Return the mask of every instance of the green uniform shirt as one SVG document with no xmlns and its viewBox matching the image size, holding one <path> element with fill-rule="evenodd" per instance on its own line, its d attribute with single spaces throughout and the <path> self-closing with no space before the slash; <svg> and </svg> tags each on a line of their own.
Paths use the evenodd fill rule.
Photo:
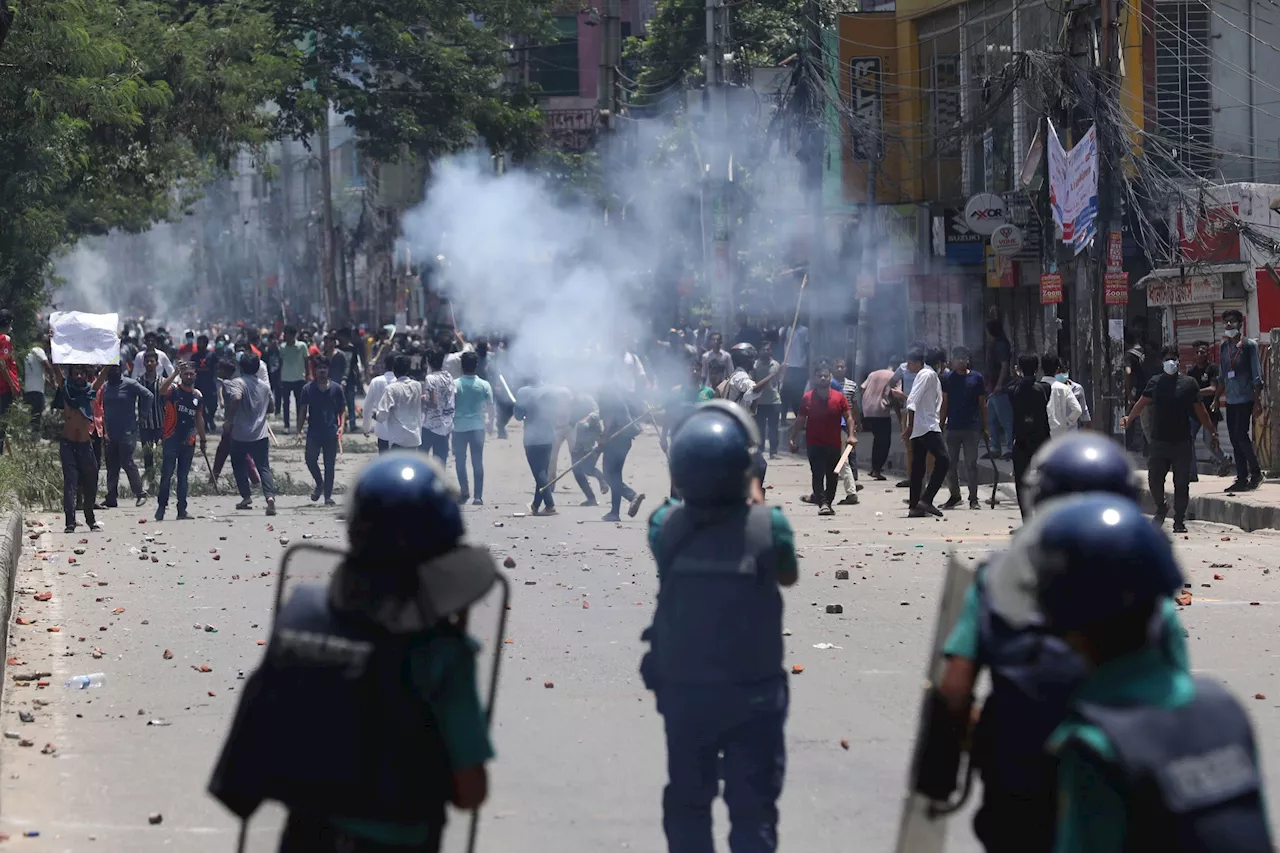
<svg viewBox="0 0 1280 853">
<path fill-rule="evenodd" d="M 1127 828 L 1126 792 L 1119 787 L 1119 782 L 1099 764 L 1099 760 L 1114 760 L 1115 753 L 1103 731 L 1070 714 L 1049 739 L 1048 748 L 1059 756 L 1059 814 L 1054 853 L 1124 853 Z M 1110 706 L 1145 705 L 1163 708 L 1178 708 L 1190 702 L 1195 696 L 1194 681 L 1187 671 L 1173 662 L 1165 650 L 1155 646 L 1149 646 L 1139 651 L 1103 664 L 1088 677 L 1077 693 L 1077 701 Z"/>
<path fill-rule="evenodd" d="M 785 577 L 794 576 L 798 570 L 793 530 L 781 508 L 773 507 L 771 511 L 771 525 L 777 575 Z M 656 552 L 657 544 L 659 540 L 661 527 L 669 512 L 679 503 L 669 499 L 654 512 L 649 519 L 648 539 L 652 551 Z"/>
<path fill-rule="evenodd" d="M 476 683 L 475 655 L 479 647 L 472 639 L 455 640 L 438 639 L 410 654 L 411 679 L 423 700 L 431 703 L 453 770 L 467 769 L 484 763 L 495 757 Z M 425 824 L 401 824 L 330 817 L 331 823 L 348 833 L 383 844 L 412 846 L 426 843 L 431 829 Z"/>
<path fill-rule="evenodd" d="M 944 655 L 948 657 L 955 656 L 977 661 L 979 657 L 980 610 L 978 586 L 976 582 L 967 590 L 960 616 L 944 646 Z M 1174 666 L 1184 672 L 1189 671 L 1189 657 L 1183 628 L 1177 616 L 1177 610 L 1172 600 L 1165 600 L 1162 604 L 1162 615 L 1165 625 L 1164 652 Z M 978 572 L 986 571 L 983 566 Z"/>
</svg>

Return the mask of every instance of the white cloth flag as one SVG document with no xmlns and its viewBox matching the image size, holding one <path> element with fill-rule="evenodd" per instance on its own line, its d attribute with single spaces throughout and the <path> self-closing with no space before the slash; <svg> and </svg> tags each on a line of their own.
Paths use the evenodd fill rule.
<svg viewBox="0 0 1280 853">
<path fill-rule="evenodd" d="M 50 320 L 52 335 L 52 359 L 55 364 L 114 364 L 120 361 L 120 348 L 117 313 L 103 314 L 70 311 L 51 313 Z"/>
</svg>

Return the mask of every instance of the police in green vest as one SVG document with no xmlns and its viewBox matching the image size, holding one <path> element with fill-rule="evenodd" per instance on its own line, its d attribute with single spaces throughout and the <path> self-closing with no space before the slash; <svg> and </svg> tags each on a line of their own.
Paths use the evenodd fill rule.
<svg viewBox="0 0 1280 853">
<path fill-rule="evenodd" d="M 762 506 L 757 470 L 759 437 L 749 412 L 735 404 L 719 400 L 700 405 L 677 429 L 670 446 L 670 474 L 681 501 L 668 501 L 651 516 L 649 538 L 659 572 L 659 594 L 652 624 L 641 637 L 652 644 L 640 667 L 646 686 L 653 690 L 665 724 L 669 781 L 663 797 L 664 828 L 671 853 L 714 853 L 711 810 L 723 772 L 724 796 L 732 824 L 728 842 L 733 853 L 771 853 L 777 849 L 778 798 L 781 793 L 785 764 L 784 728 L 789 700 L 783 657 L 781 586 L 790 586 L 798 580 L 793 531 L 780 509 Z"/>
<path fill-rule="evenodd" d="M 1167 657 L 1154 630 L 1165 601 L 1182 587 L 1183 577 L 1168 539 L 1153 527 L 1136 502 L 1112 495 L 1089 494 L 1063 498 L 1044 507 L 1015 543 L 1017 572 L 1008 572 L 1009 595 L 1017 588 L 1033 590 L 1047 629 L 1062 637 L 1084 662 L 1087 673 L 1071 700 L 1067 716 L 1048 740 L 1048 749 L 1058 758 L 1059 796 L 1055 853 L 1272 853 L 1262 782 L 1251 724 L 1242 706 L 1216 680 L 1192 676 Z"/>
<path fill-rule="evenodd" d="M 211 793 L 246 822 L 264 799 L 282 803 L 290 813 L 279 847 L 280 853 L 435 853 L 440 849 L 447 805 L 476 810 L 487 796 L 486 764 L 494 755 L 476 685 L 475 644 L 466 634 L 467 610 L 494 585 L 499 573 L 487 549 L 465 544 L 461 514 L 437 463 L 421 453 L 403 451 L 382 455 L 363 469 L 354 487 L 349 524 L 350 550 L 327 586 L 298 583 L 277 616 L 261 667 L 250 677 L 210 785 Z"/>
</svg>

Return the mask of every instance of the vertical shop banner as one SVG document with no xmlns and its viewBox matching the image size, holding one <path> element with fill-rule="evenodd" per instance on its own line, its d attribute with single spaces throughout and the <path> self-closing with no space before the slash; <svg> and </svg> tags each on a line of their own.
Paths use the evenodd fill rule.
<svg viewBox="0 0 1280 853">
<path fill-rule="evenodd" d="M 986 285 L 990 288 L 1009 288 L 1014 287 L 1016 282 L 1015 269 L 1015 263 L 1011 258 L 998 255 L 991 246 L 987 245 L 985 249 L 986 271 Z"/>
<path fill-rule="evenodd" d="M 1069 152 L 1064 149 L 1053 125 L 1049 121 L 1049 157 L 1050 199 L 1054 220 L 1061 230 L 1062 241 L 1071 245 L 1077 255 L 1096 235 L 1098 206 L 1098 149 L 1096 127 L 1092 127 Z"/>
<path fill-rule="evenodd" d="M 1123 239 L 1121 231 L 1117 230 L 1112 230 L 1109 234 L 1107 264 L 1107 270 L 1112 272 L 1119 271 L 1123 268 Z"/>
<path fill-rule="evenodd" d="M 1105 274 L 1104 283 L 1104 305 L 1126 306 L 1128 302 L 1129 276 L 1127 272 L 1119 271 L 1110 271 Z"/>
<path fill-rule="evenodd" d="M 1061 304 L 1063 300 L 1063 281 L 1061 273 L 1042 273 L 1040 279 L 1040 301 L 1042 305 L 1055 304 Z"/>
</svg>

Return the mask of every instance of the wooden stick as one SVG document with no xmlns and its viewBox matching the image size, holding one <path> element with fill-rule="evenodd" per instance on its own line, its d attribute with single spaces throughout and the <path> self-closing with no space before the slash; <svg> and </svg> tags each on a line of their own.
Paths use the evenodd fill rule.
<svg viewBox="0 0 1280 853">
<path fill-rule="evenodd" d="M 788 336 L 782 366 L 786 367 L 788 363 L 789 354 L 794 337 L 795 330 L 798 324 L 798 320 L 805 288 L 807 284 L 808 273 L 804 274 L 797 300 L 797 304 Z M 785 374 L 779 378 L 778 389 L 780 392 L 785 381 Z"/>
<path fill-rule="evenodd" d="M 839 474 L 847 462 L 850 455 L 854 447 L 853 445 L 846 443 L 844 450 L 839 460 L 834 469 L 834 473 Z"/>
</svg>

